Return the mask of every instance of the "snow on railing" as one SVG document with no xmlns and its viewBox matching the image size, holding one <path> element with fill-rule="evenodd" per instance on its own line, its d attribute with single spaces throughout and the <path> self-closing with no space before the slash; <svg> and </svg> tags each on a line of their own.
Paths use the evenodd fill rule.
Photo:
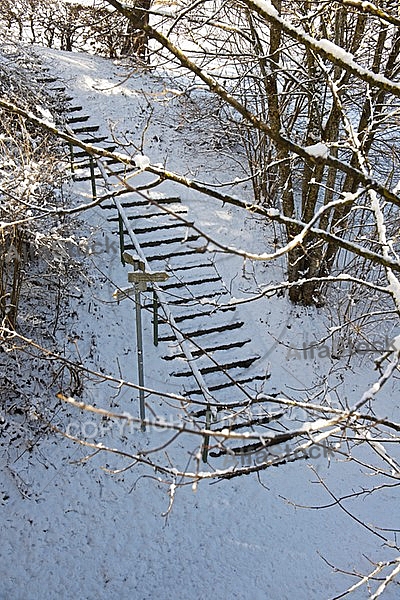
<svg viewBox="0 0 400 600">
<path fill-rule="evenodd" d="M 211 410 L 208 403 L 214 403 L 214 399 L 196 363 L 187 339 L 178 327 L 173 315 L 169 308 L 167 299 L 162 289 L 153 281 L 153 290 L 164 313 L 166 320 L 172 329 L 178 343 L 182 351 L 188 362 L 189 367 L 202 393 L 207 404 L 206 420 L 208 429 L 211 422 Z M 128 235 L 135 249 L 137 255 L 144 265 L 145 272 L 151 273 L 151 269 L 149 264 L 137 238 L 130 224 L 129 220 L 123 207 L 117 196 L 113 194 L 113 201 L 125 227 Z M 114 187 L 109 183 L 109 177 L 102 163 L 98 159 L 97 164 L 105 183 L 106 188 L 110 190 Z M 208 440 L 205 438 L 203 449 L 203 461 L 207 462 L 208 444 Z"/>
</svg>

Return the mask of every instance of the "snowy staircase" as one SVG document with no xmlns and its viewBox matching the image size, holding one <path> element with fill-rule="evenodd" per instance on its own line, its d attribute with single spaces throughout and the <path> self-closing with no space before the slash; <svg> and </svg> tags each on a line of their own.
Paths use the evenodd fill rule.
<svg viewBox="0 0 400 600">
<path fill-rule="evenodd" d="M 166 271 L 170 277 L 167 281 L 159 284 L 175 322 L 189 345 L 192 356 L 203 379 L 216 402 L 239 401 L 254 394 L 258 382 L 266 378 L 256 367 L 259 356 L 251 350 L 251 337 L 235 306 L 229 305 L 230 294 L 214 264 L 204 251 L 205 240 L 185 223 L 162 210 L 163 205 L 187 220 L 188 209 L 179 198 L 158 198 L 156 205 L 133 193 L 121 197 L 120 202 L 141 249 L 153 271 Z M 162 358 L 175 381 L 182 384 L 183 393 L 189 398 L 199 398 L 203 393 L 193 373 L 192 365 L 176 340 L 175 332 L 163 317 L 161 308 L 159 320 L 159 337 Z M 101 134 L 99 126 L 91 124 L 91 119 L 80 106 L 69 106 L 68 126 L 79 139 L 112 151 L 116 147 L 108 137 Z M 81 181 L 99 179 L 103 176 L 95 163 L 90 164 L 89 156 L 78 147 L 72 149 L 74 180 Z M 101 208 L 108 213 L 107 219 L 113 227 L 117 238 L 119 229 L 119 219 L 117 210 L 113 202 L 107 201 L 101 204 Z M 126 167 L 113 161 L 104 160 L 104 165 L 116 174 L 126 173 Z M 124 226 L 124 250 L 135 252 L 135 248 Z"/>
</svg>

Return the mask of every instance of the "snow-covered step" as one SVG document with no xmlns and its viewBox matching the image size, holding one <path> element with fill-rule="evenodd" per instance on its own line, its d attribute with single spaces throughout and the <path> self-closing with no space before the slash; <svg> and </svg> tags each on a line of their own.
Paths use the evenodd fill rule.
<svg viewBox="0 0 400 600">
<path fill-rule="evenodd" d="M 139 231 L 139 232 L 144 233 L 146 229 L 150 233 L 159 229 L 173 229 L 178 226 L 185 227 L 178 219 L 165 213 L 161 213 L 156 210 L 152 210 L 152 207 L 149 207 L 145 216 L 136 216 L 130 212 L 134 209 L 127 209 L 125 213 L 129 221 L 129 225 L 133 232 Z M 109 208 L 110 214 L 111 216 L 107 216 L 107 221 L 110 223 L 118 224 L 118 228 L 115 229 L 115 234 L 119 233 L 119 219 L 116 208 Z M 187 207 L 176 207 L 175 212 L 186 215 L 187 211 Z M 124 234 L 127 235 L 127 231 L 124 225 Z"/>
<path fill-rule="evenodd" d="M 88 161 L 88 155 L 86 151 L 81 149 L 78 147 L 74 147 L 73 152 L 75 160 L 76 159 L 84 158 Z M 102 145 L 102 148 L 107 151 L 112 152 L 116 149 L 116 145 Z M 89 140 L 90 144 L 94 140 Z M 81 162 L 84 164 L 84 161 Z"/>
<path fill-rule="evenodd" d="M 222 303 L 226 297 L 226 292 L 224 292 L 219 289 L 211 290 L 208 287 L 208 293 L 207 291 L 200 294 L 198 289 L 196 295 L 193 295 L 185 297 L 177 294 L 175 295 L 166 291 L 167 299 L 170 293 L 171 298 L 168 299 L 168 306 L 179 306 L 183 305 L 188 306 L 193 306 L 198 305 L 204 302 L 208 302 L 210 299 L 214 299 L 218 303 Z"/>
<path fill-rule="evenodd" d="M 196 359 L 196 364 L 202 374 L 216 373 L 220 371 L 230 371 L 233 369 L 248 368 L 261 357 L 257 354 L 249 355 L 246 348 L 241 354 L 225 350 L 217 350 L 208 356 L 209 355 L 204 355 Z M 177 363 L 175 370 L 171 372 L 171 375 L 177 378 L 182 377 L 187 377 L 192 376 L 192 372 L 182 360 L 183 365 L 179 366 Z"/>
<path fill-rule="evenodd" d="M 90 116 L 88 115 L 77 115 L 68 118 L 67 121 L 69 125 L 77 123 L 81 123 L 86 122 L 89 120 Z"/>
<path fill-rule="evenodd" d="M 186 298 L 187 303 L 181 303 L 181 310 L 174 310 L 174 314 L 183 315 L 193 310 L 193 299 L 196 300 L 194 307 L 196 311 L 212 316 L 218 312 L 215 300 L 215 294 L 218 293 L 220 298 L 225 294 L 226 290 L 221 285 L 221 280 L 214 274 L 207 277 L 189 280 L 188 279 L 180 280 L 170 280 L 162 284 L 162 289 L 167 292 L 174 291 L 179 295 L 179 299 Z M 182 294 L 181 291 L 189 288 L 189 294 Z M 170 303 L 174 306 L 174 301 Z M 206 295 L 208 290 L 209 296 Z"/>
<path fill-rule="evenodd" d="M 248 338 L 246 339 L 235 340 L 231 342 L 224 343 L 219 346 L 211 345 L 207 346 L 203 345 L 200 349 L 193 344 L 191 347 L 192 356 L 197 357 L 205 353 L 211 354 L 214 352 L 221 350 L 235 350 L 245 346 L 252 341 Z M 185 359 L 185 355 L 181 352 L 179 347 L 175 345 L 169 346 L 170 354 L 162 356 L 162 359 L 168 361 L 172 361 L 176 359 Z"/>
<path fill-rule="evenodd" d="M 107 174 L 110 183 L 119 182 L 119 178 L 122 176 L 126 179 L 132 171 L 132 166 L 119 161 L 115 164 L 109 165 L 107 163 L 103 165 L 104 169 Z"/>
<path fill-rule="evenodd" d="M 174 318 L 178 316 L 178 321 L 180 324 L 180 329 L 185 335 L 191 331 L 201 329 L 201 335 L 210 335 L 220 328 L 226 328 L 227 336 L 231 328 L 236 330 L 238 322 L 243 325 L 242 320 L 236 316 L 235 311 L 223 310 L 215 312 L 207 316 L 203 315 L 204 319 L 203 323 L 196 323 L 196 318 L 184 318 L 180 321 L 179 316 L 185 317 L 188 313 L 182 315 L 181 310 L 182 306 L 186 308 L 187 304 L 176 304 L 172 301 L 168 305 Z M 165 328 L 169 326 L 168 322 L 160 309 L 159 320 L 160 331 L 164 334 Z M 189 309 L 195 315 L 198 308 L 197 298 L 192 296 L 195 301 L 192 303 L 189 296 Z M 215 346 L 219 346 L 218 342 Z"/>
<path fill-rule="evenodd" d="M 222 361 L 217 364 L 213 364 L 210 362 L 205 366 L 199 366 L 199 369 L 208 387 L 216 389 L 218 385 L 220 390 L 226 388 L 232 383 L 232 380 L 236 380 L 239 376 L 244 374 L 245 370 L 250 368 L 260 357 L 257 355 L 244 358 L 239 361 L 232 361 L 229 356 L 225 356 L 225 361 Z M 172 372 L 171 376 L 177 379 L 182 378 L 189 379 L 194 377 L 192 372 L 189 368 L 181 371 Z"/>
<path fill-rule="evenodd" d="M 230 373 L 229 376 L 224 376 L 223 373 L 212 374 L 210 375 L 206 374 L 202 376 L 209 391 L 213 397 L 214 401 L 222 404 L 226 403 L 242 401 L 247 398 L 254 397 L 256 390 L 260 388 L 265 380 L 262 375 L 250 376 L 246 375 L 246 369 L 234 373 Z M 204 404 L 204 398 L 202 392 L 193 378 L 183 378 L 175 381 L 182 384 L 182 394 L 193 401 L 193 409 L 196 405 L 195 402 L 197 398 Z"/>
<path fill-rule="evenodd" d="M 83 110 L 83 107 L 81 106 L 73 105 L 69 105 L 64 109 L 66 113 L 72 113 L 79 112 Z"/>
<path fill-rule="evenodd" d="M 170 277 L 167 281 L 160 284 L 163 288 L 172 284 L 184 283 L 189 284 L 200 284 L 202 281 L 207 282 L 218 281 L 221 291 L 227 291 L 227 289 L 216 270 L 207 266 L 203 267 L 193 266 L 194 268 L 183 271 L 178 271 L 170 266 L 165 269 L 167 271 Z"/>
<path fill-rule="evenodd" d="M 189 283 L 182 282 L 170 283 L 163 283 L 161 287 L 166 294 L 172 293 L 176 296 L 176 300 L 181 300 L 180 304 L 187 302 L 191 303 L 192 299 L 202 303 L 203 298 L 212 297 L 217 294 L 221 296 L 223 292 L 221 289 L 221 281 L 216 278 L 211 279 L 208 281 L 203 280 L 195 281 L 195 280 Z M 175 300 L 171 300 L 171 306 L 177 303 Z"/>
<path fill-rule="evenodd" d="M 74 162 L 74 167 L 78 175 L 75 178 L 76 181 L 86 181 L 92 179 L 90 161 L 86 161 L 82 162 Z M 95 179 L 102 180 L 104 179 L 102 174 L 95 161 L 93 164 L 94 171 L 94 175 Z M 125 176 L 126 172 L 125 168 L 121 166 L 121 168 L 113 172 L 112 176 L 117 175 L 121 175 Z M 107 174 L 110 175 L 110 173 Z"/>
<path fill-rule="evenodd" d="M 157 262 L 162 261 L 168 262 L 171 257 L 179 257 L 186 256 L 193 254 L 198 254 L 198 250 L 195 246 L 189 250 L 182 245 L 181 244 L 181 248 L 174 248 L 172 253 L 170 250 L 169 252 L 165 249 L 154 250 L 153 254 L 146 255 L 147 261 L 150 263 L 157 261 Z"/>
<path fill-rule="evenodd" d="M 80 140 L 84 143 L 89 144 L 100 144 L 108 140 L 108 136 L 90 136 L 82 139 Z"/>
<path fill-rule="evenodd" d="M 177 315 L 174 314 L 174 319 L 177 324 L 181 323 L 185 321 L 193 321 L 197 319 L 202 319 L 206 318 L 209 319 L 213 317 L 213 313 L 209 310 L 203 310 L 205 311 L 199 309 L 198 305 L 190 307 L 186 313 Z M 233 307 L 227 307 L 222 310 L 225 312 L 233 311 L 236 309 Z"/>
<path fill-rule="evenodd" d="M 133 197 L 129 198 L 125 198 L 121 203 L 124 209 L 128 208 L 132 206 L 138 206 L 142 205 L 149 206 L 156 206 L 145 199 L 139 198 L 133 195 Z M 169 197 L 165 197 L 161 197 L 153 200 L 159 205 L 167 205 L 170 209 L 170 205 L 174 205 L 179 206 L 182 204 L 179 198 L 175 197 Z"/>
<path fill-rule="evenodd" d="M 144 198 L 135 196 L 130 192 L 121 198 L 120 197 L 120 202 L 123 207 L 126 214 L 130 220 L 141 219 L 146 219 L 153 208 L 158 211 L 158 216 L 169 216 L 167 212 L 162 211 L 155 205 Z M 169 210 L 174 210 L 180 208 L 184 208 L 187 213 L 187 208 L 185 207 L 173 197 L 170 198 L 166 197 L 161 201 L 157 200 L 157 203 L 161 205 L 163 204 L 168 205 Z M 106 202 L 102 204 L 102 209 L 116 211 L 115 205 L 111 202 Z M 116 215 L 109 220 L 118 220 L 118 215 Z M 135 211 L 129 210 L 130 209 L 135 209 Z"/>
<path fill-rule="evenodd" d="M 182 273 L 177 271 L 177 264 L 181 259 L 181 257 L 172 257 L 172 259 L 163 258 L 159 260 L 154 259 L 152 263 L 152 270 L 164 270 L 171 274 L 175 274 L 179 277 L 177 278 L 182 277 Z M 197 252 L 191 253 L 187 255 L 185 262 L 189 262 L 192 264 L 187 266 L 187 273 L 191 270 L 195 271 L 201 268 L 202 263 L 201 261 L 202 257 L 201 253 Z M 195 248 L 190 249 L 195 251 Z"/>
<path fill-rule="evenodd" d="M 119 164 L 122 162 L 117 158 L 112 158 L 106 157 L 108 158 L 103 158 L 102 161 L 105 167 L 106 166 L 110 166 L 114 165 Z"/>
<path fill-rule="evenodd" d="M 75 181 L 79 182 L 88 181 L 92 179 L 92 177 L 90 169 L 88 168 L 83 169 L 75 164 L 74 165 L 74 174 L 73 176 Z M 100 173 L 96 172 L 94 174 L 95 179 L 100 179 L 101 177 Z"/>
<path fill-rule="evenodd" d="M 90 162 L 88 163 L 85 162 L 84 164 L 75 164 L 75 168 L 77 172 L 75 179 L 77 181 L 86 181 L 92 179 L 90 168 Z M 103 176 L 95 162 L 94 164 L 94 175 L 95 179 L 103 180 Z M 122 167 L 119 171 L 114 173 L 114 175 L 120 175 L 125 174 L 125 171 Z"/>
<path fill-rule="evenodd" d="M 173 215 L 182 215 L 185 219 L 188 212 L 187 206 L 179 205 L 172 205 L 168 208 L 175 214 L 171 215 L 164 211 L 156 205 L 148 204 L 143 206 L 140 213 L 134 208 L 126 208 L 125 213 L 128 218 L 133 230 L 137 224 L 139 227 L 146 224 L 161 223 L 178 222 L 182 223 L 179 218 Z M 112 217 L 112 219 L 118 221 L 118 218 Z"/>
<path fill-rule="evenodd" d="M 207 283 L 211 283 L 214 285 L 210 287 L 210 291 L 219 291 L 223 293 L 227 291 L 220 278 L 216 272 L 211 270 L 208 268 L 201 269 L 197 268 L 186 272 L 183 274 L 172 271 L 166 266 L 165 270 L 170 276 L 168 280 L 160 284 L 160 286 L 164 291 L 172 289 L 177 289 L 189 286 L 198 286 Z M 211 299 L 207 301 L 207 299 L 204 299 L 200 302 L 198 302 L 197 307 L 201 312 L 207 313 L 211 313 L 216 311 L 215 301 Z M 190 299 L 197 296 L 195 292 L 199 292 L 203 298 L 204 290 L 197 287 L 194 291 L 194 295 L 187 296 Z M 183 315 L 184 307 L 181 312 Z"/>
<path fill-rule="evenodd" d="M 85 133 L 91 133 L 98 132 L 99 130 L 99 126 L 97 125 L 85 125 L 81 127 L 71 127 L 72 131 L 76 134 Z"/>
<path fill-rule="evenodd" d="M 195 338 L 209 336 L 216 334 L 224 333 L 225 337 L 229 331 L 240 329 L 244 324 L 241 320 L 236 322 L 226 323 L 221 323 L 221 324 L 212 326 L 206 329 L 204 327 L 198 328 L 186 329 L 182 327 L 182 332 L 185 337 L 191 338 Z M 170 334 L 162 334 L 158 337 L 160 341 L 172 341 L 176 339 L 174 334 L 172 333 Z"/>
<path fill-rule="evenodd" d="M 173 233 L 175 234 L 177 230 L 181 230 L 184 235 L 187 230 L 188 226 L 185 225 L 174 219 L 171 219 L 167 221 L 143 225 L 136 225 L 132 229 L 136 235 L 143 234 L 151 234 L 155 232 L 166 230 L 166 234 L 170 234 L 173 229 Z M 124 234 L 127 235 L 128 233 L 126 229 L 124 229 Z"/>
<path fill-rule="evenodd" d="M 220 383 L 210 384 L 208 388 L 210 392 L 215 392 L 223 390 L 227 390 L 228 394 L 225 398 L 221 395 L 217 397 L 222 400 L 226 398 L 232 401 L 233 397 L 231 388 L 236 388 L 235 393 L 235 400 L 238 400 L 237 396 L 240 392 L 238 385 L 242 386 L 247 385 L 250 392 L 252 387 L 256 386 L 258 382 L 265 381 L 266 377 L 262 375 L 249 376 L 251 377 L 241 376 L 236 376 L 234 381 L 228 381 Z M 191 397 L 192 396 L 202 396 L 203 394 L 199 388 L 186 388 L 185 386 L 184 395 Z"/>
<path fill-rule="evenodd" d="M 38 77 L 36 79 L 38 83 L 41 83 L 50 84 L 54 83 L 59 82 L 59 81 L 58 77 L 51 76 L 49 75 L 44 75 L 46 76 Z"/>
<path fill-rule="evenodd" d="M 151 266 L 155 270 L 165 270 L 173 272 L 177 272 L 194 269 L 205 264 L 209 266 L 212 265 L 212 260 L 206 257 L 205 253 L 199 252 L 197 248 L 196 251 L 187 255 L 184 262 L 180 256 L 173 256 L 169 259 L 160 259 L 158 262 L 155 258 Z"/>
<path fill-rule="evenodd" d="M 219 274 L 212 263 L 208 261 L 204 262 L 201 262 L 201 257 L 199 257 L 200 260 L 195 261 L 188 265 L 183 268 L 180 266 L 174 266 L 170 265 L 168 269 L 170 276 L 172 276 L 179 280 L 192 280 L 207 276 L 217 276 L 221 279 Z"/>
<path fill-rule="evenodd" d="M 178 246 L 182 247 L 183 242 L 194 242 L 200 239 L 200 235 L 196 233 L 192 233 L 185 237 L 185 235 L 179 236 L 170 237 L 162 235 L 162 231 L 158 236 L 150 236 L 154 239 L 148 239 L 151 237 L 147 234 L 144 236 L 138 234 L 140 244 L 143 249 L 149 248 L 156 247 L 161 250 L 166 246 Z M 130 244 L 126 244 L 125 247 L 127 249 L 132 249 L 134 245 Z"/>
<path fill-rule="evenodd" d="M 199 253 L 197 257 L 192 257 L 183 264 L 179 264 L 179 261 L 176 265 L 170 264 L 169 268 L 171 271 L 179 275 L 188 272 L 203 268 L 208 268 L 216 271 L 215 267 L 211 259 L 205 259 L 202 254 Z"/>
<path fill-rule="evenodd" d="M 165 290 L 174 287 L 183 287 L 189 285 L 198 285 L 204 283 L 210 283 L 217 282 L 221 285 L 221 279 L 216 272 L 207 268 L 200 270 L 197 268 L 179 275 L 176 271 L 166 270 L 170 276 L 168 280 L 159 285 Z"/>
</svg>

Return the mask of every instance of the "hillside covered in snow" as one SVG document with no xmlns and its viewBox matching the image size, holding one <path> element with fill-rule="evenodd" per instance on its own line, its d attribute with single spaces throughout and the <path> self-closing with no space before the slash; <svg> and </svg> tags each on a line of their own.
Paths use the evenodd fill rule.
<svg viewBox="0 0 400 600">
<path fill-rule="evenodd" d="M 396 297 L 396 268 L 391 272 L 396 238 L 365 243 L 367 261 L 382 248 L 389 289 L 365 265 L 363 293 L 355 291 L 361 277 L 350 250 L 340 258 L 342 269 L 325 278 L 337 282 L 313 305 L 291 302 L 285 257 L 297 244 L 285 241 L 286 222 L 281 210 L 254 199 L 254 173 L 249 172 L 246 136 L 217 98 L 211 100 L 203 83 L 160 59 L 156 66 L 124 57 L 106 58 L 87 53 L 4 44 L 0 62 L 2 111 L 0 187 L 3 298 L 18 290 L 18 319 L 12 322 L 11 302 L 5 301 L 0 358 L 0 468 L 1 562 L 0 599 L 179 599 L 299 600 L 382 597 L 391 600 L 399 597 L 398 499 L 399 481 L 398 423 L 399 419 L 398 374 L 399 344 L 396 312 L 385 297 Z M 371 198 L 381 236 L 395 229 L 396 216 Z M 317 166 L 333 157 L 325 143 L 304 144 L 304 152 Z M 333 207 L 353 201 L 358 192 L 345 192 Z M 15 284 L 16 265 L 24 264 L 20 283 Z M 293 163 L 294 184 L 299 187 L 297 165 Z M 18 239 L 19 225 L 27 235 Z M 195 42 L 187 52 L 197 53 Z"/>
</svg>

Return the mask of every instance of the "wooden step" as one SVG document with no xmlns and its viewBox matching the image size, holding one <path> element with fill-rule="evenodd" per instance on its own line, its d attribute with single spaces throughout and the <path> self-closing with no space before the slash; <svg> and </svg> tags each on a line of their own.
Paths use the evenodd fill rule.
<svg viewBox="0 0 400 600">
<path fill-rule="evenodd" d="M 208 386 L 209 391 L 212 392 L 234 387 L 237 387 L 238 384 L 242 385 L 264 380 L 266 379 L 264 375 L 257 375 L 252 377 L 236 378 L 234 382 L 230 381 L 225 382 L 220 384 L 216 384 Z M 184 395 L 189 397 L 203 395 L 203 393 L 200 389 L 197 388 L 190 390 L 185 389 Z"/>
<path fill-rule="evenodd" d="M 234 323 L 225 324 L 205 329 L 204 327 L 200 329 L 194 330 L 182 331 L 184 337 L 190 340 L 191 338 L 200 337 L 217 333 L 223 333 L 229 331 L 240 329 L 245 324 L 241 321 L 233 322 Z M 159 341 L 173 341 L 177 338 L 173 334 L 171 335 L 163 335 L 159 336 Z"/>
<path fill-rule="evenodd" d="M 203 311 L 205 312 L 193 312 L 182 315 L 176 316 L 178 315 L 174 315 L 174 319 L 176 323 L 181 323 L 185 321 L 192 321 L 199 318 L 203 318 L 205 317 L 212 318 L 213 314 L 208 311 Z M 223 307 L 225 308 L 220 311 L 223 312 L 227 312 L 236 310 L 236 308 L 234 307 Z"/>
<path fill-rule="evenodd" d="M 201 236 L 197 233 L 191 235 L 186 238 L 183 237 L 179 238 L 171 238 L 152 240 L 145 242 L 140 242 L 140 245 L 143 249 L 146 248 L 158 247 L 160 250 L 163 247 L 168 246 L 174 244 L 181 246 L 184 239 L 188 242 L 193 242 L 198 240 Z M 130 250 L 134 249 L 134 245 L 129 243 L 125 245 L 125 249 Z"/>
<path fill-rule="evenodd" d="M 250 367 L 254 362 L 260 358 L 259 354 L 239 360 L 231 361 L 227 361 L 223 363 L 213 364 L 209 366 L 199 368 L 202 375 L 213 373 L 223 373 L 224 371 L 228 372 L 234 369 L 245 369 Z M 173 372 L 172 371 L 171 375 L 176 378 L 193 376 L 193 372 L 189 369 L 181 371 Z"/>
<path fill-rule="evenodd" d="M 81 140 L 82 142 L 88 144 L 99 144 L 104 142 L 108 140 L 108 136 L 94 136 L 82 139 Z"/>
<path fill-rule="evenodd" d="M 250 343 L 251 339 L 249 339 L 234 341 L 230 343 L 225 343 L 219 346 L 211 345 L 207 347 L 197 348 L 194 346 L 192 350 L 192 356 L 196 357 L 200 356 L 205 353 L 211 354 L 220 350 L 227 350 L 241 348 Z M 166 355 L 161 357 L 162 359 L 167 361 L 171 361 L 175 359 L 185 359 L 185 355 L 178 350 L 176 354 Z"/>
<path fill-rule="evenodd" d="M 78 147 L 74 147 L 73 152 L 74 155 L 74 159 L 79 158 L 88 157 L 88 153 L 84 150 L 80 149 L 78 151 Z M 108 150 L 106 151 L 113 152 L 116 148 L 115 144 L 114 146 L 103 146 L 103 149 Z M 85 143 L 90 143 L 88 142 L 83 141 L 85 140 L 81 140 Z"/>
<path fill-rule="evenodd" d="M 80 127 L 75 127 L 71 128 L 75 134 L 86 133 L 94 133 L 99 131 L 99 126 L 97 125 L 92 126 L 88 125 Z"/>
<path fill-rule="evenodd" d="M 127 208 L 139 208 L 143 211 L 143 209 L 147 211 L 150 209 L 156 208 L 149 200 L 135 195 L 131 198 L 120 201 L 125 212 Z M 129 220 L 141 219 L 146 220 L 150 215 L 144 212 L 140 212 L 134 215 L 126 214 Z M 183 206 L 177 202 L 176 198 L 170 197 L 171 198 L 165 197 L 162 203 L 169 206 L 174 204 L 181 207 Z M 102 203 L 101 209 L 117 211 L 115 206 L 112 202 Z M 108 218 L 109 222 L 118 221 L 118 215 Z M 168 213 L 164 212 L 160 212 L 158 216 L 163 215 L 168 216 Z M 133 225 L 131 229 L 135 229 Z M 186 206 L 184 211 L 187 211 Z"/>
<path fill-rule="evenodd" d="M 145 227 L 141 227 L 137 226 L 131 227 L 136 235 L 143 234 L 148 234 L 153 232 L 162 231 L 166 231 L 175 230 L 179 228 L 186 230 L 188 226 L 179 222 L 180 221 L 172 220 L 164 224 L 157 223 L 153 225 L 149 225 Z M 124 233 L 126 236 L 128 233 L 126 229 L 125 228 Z"/>
<path fill-rule="evenodd" d="M 52 76 L 43 76 L 45 77 L 40 77 L 36 78 L 36 81 L 39 83 L 44 83 L 48 84 L 57 82 L 60 80 L 56 77 Z"/>
<path fill-rule="evenodd" d="M 86 122 L 89 120 L 90 116 L 88 115 L 83 115 L 81 116 L 69 117 L 67 121 L 69 125 L 70 124 L 79 123 L 82 122 Z"/>
<path fill-rule="evenodd" d="M 145 225 L 156 228 L 169 223 L 178 223 L 182 224 L 180 220 L 176 217 L 163 212 L 157 212 L 156 208 L 149 204 L 144 207 L 146 211 L 145 215 L 142 214 L 138 215 L 132 214 L 128 209 L 125 213 L 130 223 L 132 230 Z M 117 215 L 117 209 L 108 204 L 108 209 L 113 211 L 114 216 L 108 216 L 107 221 L 111 223 L 116 223 L 120 221 Z M 173 207 L 174 214 L 187 214 L 187 207 L 180 205 Z"/>
<path fill-rule="evenodd" d="M 196 279 L 188 281 L 182 281 L 176 280 L 172 282 L 168 283 L 164 283 L 160 284 L 160 287 L 162 287 L 163 291 L 167 290 L 185 288 L 189 288 L 194 287 L 208 283 L 214 283 L 222 281 L 218 275 L 211 276 L 202 278 L 196 280 Z M 169 282 L 171 280 L 166 280 Z"/>
<path fill-rule="evenodd" d="M 64 110 L 69 113 L 82 111 L 83 109 L 83 107 L 81 106 L 67 106 Z"/>
</svg>

